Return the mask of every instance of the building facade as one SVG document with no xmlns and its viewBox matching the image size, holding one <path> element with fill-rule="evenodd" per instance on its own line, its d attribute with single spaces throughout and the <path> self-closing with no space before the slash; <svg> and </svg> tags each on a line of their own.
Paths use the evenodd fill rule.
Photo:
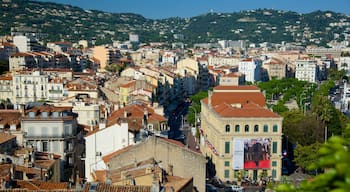
<svg viewBox="0 0 350 192">
<path fill-rule="evenodd" d="M 31 147 L 36 151 L 37 151 L 59 154 L 61 159 L 61 167 L 63 175 L 62 174 L 61 180 L 66 180 L 73 175 L 75 176 L 74 169 L 76 163 L 81 160 L 75 152 L 75 146 L 77 142 L 76 137 L 78 131 L 77 127 L 76 114 L 72 113 L 72 107 L 56 107 L 48 105 L 43 105 L 34 107 L 25 111 L 25 115 L 22 119 L 21 124 L 24 136 L 24 146 Z"/>
<path fill-rule="evenodd" d="M 319 67 L 316 60 L 310 60 L 306 59 L 308 60 L 298 60 L 296 61 L 295 76 L 296 79 L 313 83 L 317 82 L 319 79 Z"/>
<path fill-rule="evenodd" d="M 275 180 L 279 180 L 281 176 L 281 148 L 282 124 L 283 118 L 268 109 L 265 104 L 265 98 L 258 88 L 254 86 L 218 86 L 214 88 L 213 92 L 209 92 L 209 96 L 201 101 L 201 144 L 203 152 L 214 163 L 217 177 L 223 180 L 234 180 L 238 181 L 244 177 L 250 178 L 256 180 L 263 174 L 270 176 Z"/>
<path fill-rule="evenodd" d="M 238 71 L 239 72 L 243 73 L 245 76 L 245 81 L 248 81 L 253 83 L 261 80 L 261 73 L 262 61 L 258 59 L 247 58 L 247 59 L 242 60 L 239 62 L 239 66 Z"/>
</svg>

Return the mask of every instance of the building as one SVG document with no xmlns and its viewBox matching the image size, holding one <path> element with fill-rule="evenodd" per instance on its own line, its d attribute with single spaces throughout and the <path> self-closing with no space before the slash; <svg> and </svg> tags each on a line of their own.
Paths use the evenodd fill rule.
<svg viewBox="0 0 350 192">
<path fill-rule="evenodd" d="M 107 170 L 107 166 L 105 164 L 102 160 L 102 157 L 110 153 L 128 146 L 134 142 L 129 142 L 129 138 L 128 125 L 127 123 L 123 123 L 119 124 L 115 123 L 104 127 L 106 125 L 100 124 L 99 128 L 90 127 L 91 129 L 89 133 L 85 137 L 85 141 L 86 145 L 85 150 L 85 176 L 87 179 L 87 181 L 94 181 L 94 177 L 96 177 L 98 171 L 103 170 Z"/>
<path fill-rule="evenodd" d="M 104 46 L 96 46 L 92 48 L 91 47 L 92 53 L 92 57 L 90 58 L 94 58 L 98 60 L 100 64 L 100 68 L 101 70 L 105 70 L 105 67 L 112 63 L 117 61 L 119 58 L 119 57 L 115 50 L 110 47 Z"/>
<path fill-rule="evenodd" d="M 13 80 L 12 76 L 0 76 L 0 100 L 5 101 L 13 101 Z M 4 106 L 4 108 L 7 108 L 7 106 Z"/>
<path fill-rule="evenodd" d="M 240 61 L 239 64 L 238 72 L 243 73 L 245 76 L 245 81 L 253 83 L 261 80 L 261 71 L 262 61 L 258 59 L 248 58 Z"/>
<path fill-rule="evenodd" d="M 263 68 L 267 69 L 268 77 L 270 80 L 274 78 L 279 79 L 281 79 L 286 78 L 287 72 L 287 64 L 281 60 L 273 57 L 267 61 L 263 63 Z"/>
<path fill-rule="evenodd" d="M 20 146 L 23 144 L 23 132 L 21 128 L 21 120 L 22 116 L 21 111 L 17 110 L 10 110 L 6 109 L 4 110 L 0 110 L 0 132 L 7 133 L 12 135 L 15 136 L 17 144 L 15 145 Z"/>
<path fill-rule="evenodd" d="M 25 104 L 29 102 L 35 102 L 40 100 L 44 100 L 48 99 L 48 86 L 49 76 L 44 74 L 40 71 L 24 71 L 20 73 L 18 73 L 13 75 L 13 81 L 14 99 L 13 103 L 16 105 Z"/>
<path fill-rule="evenodd" d="M 19 35 L 20 36 L 14 36 L 13 39 L 13 43 L 17 48 L 19 53 L 20 52 L 32 52 L 45 51 L 46 48 L 44 46 L 40 45 L 36 39 L 32 37 Z"/>
<path fill-rule="evenodd" d="M 107 178 L 114 175 L 112 174 L 119 169 L 124 167 L 133 163 L 133 165 L 137 167 L 138 163 L 153 158 L 158 164 L 158 166 L 167 172 L 169 176 L 176 176 L 184 178 L 193 178 L 193 186 L 197 188 L 198 191 L 205 191 L 205 178 L 206 170 L 205 172 L 206 161 L 205 157 L 201 154 L 186 147 L 180 142 L 173 140 L 153 136 L 147 138 L 144 142 L 122 149 L 110 155 L 108 160 L 109 174 L 107 172 Z"/>
<path fill-rule="evenodd" d="M 10 55 L 9 60 L 9 71 L 14 71 L 21 70 L 27 68 L 32 68 L 36 66 L 36 62 L 33 54 L 27 53 L 17 53 Z"/>
<path fill-rule="evenodd" d="M 312 60 L 306 59 L 304 60 L 298 60 L 296 61 L 295 76 L 296 79 L 313 83 L 317 82 L 319 79 L 319 67 L 316 60 Z"/>
<path fill-rule="evenodd" d="M 281 176 L 281 150 L 282 124 L 283 118 L 268 109 L 265 103 L 265 97 L 256 86 L 216 86 L 206 99 L 201 100 L 201 143 L 204 154 L 215 164 L 216 176 L 222 180 L 234 180 L 238 181 L 243 177 L 250 177 L 254 180 L 258 180 L 258 176 L 264 173 L 276 180 L 279 180 Z"/>
<path fill-rule="evenodd" d="M 80 159 L 80 154 L 75 153 L 78 149 L 76 148 L 77 142 L 76 137 L 78 133 L 77 124 L 77 115 L 72 112 L 72 107 L 56 107 L 49 105 L 43 105 L 37 106 L 25 110 L 25 115 L 22 119 L 21 124 L 24 136 L 24 146 L 31 147 L 38 151 L 59 154 L 61 161 L 61 169 L 62 175 L 61 180 L 66 182 L 71 175 L 76 176 L 74 171 L 75 165 Z"/>
<path fill-rule="evenodd" d="M 245 85 L 245 76 L 241 73 L 236 72 L 232 73 L 225 74 L 222 76 L 220 76 L 219 83 L 219 85 L 228 86 L 232 86 Z"/>
</svg>

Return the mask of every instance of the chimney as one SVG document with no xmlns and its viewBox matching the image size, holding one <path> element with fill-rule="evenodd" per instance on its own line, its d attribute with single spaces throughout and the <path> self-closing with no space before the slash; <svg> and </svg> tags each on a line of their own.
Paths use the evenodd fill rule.
<svg viewBox="0 0 350 192">
<path fill-rule="evenodd" d="M 213 107 L 211 105 L 212 96 L 213 92 L 209 90 L 208 91 L 208 104 L 209 108 Z"/>
<path fill-rule="evenodd" d="M 127 118 L 128 117 L 128 113 L 125 109 L 124 111 L 124 118 Z"/>
</svg>

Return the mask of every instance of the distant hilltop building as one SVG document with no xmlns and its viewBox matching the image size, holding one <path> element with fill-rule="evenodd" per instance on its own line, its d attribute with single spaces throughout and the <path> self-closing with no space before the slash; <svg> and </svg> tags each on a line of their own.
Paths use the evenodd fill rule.
<svg viewBox="0 0 350 192">
<path fill-rule="evenodd" d="M 129 35 L 129 41 L 132 43 L 139 43 L 139 35 L 131 33 Z"/>
</svg>

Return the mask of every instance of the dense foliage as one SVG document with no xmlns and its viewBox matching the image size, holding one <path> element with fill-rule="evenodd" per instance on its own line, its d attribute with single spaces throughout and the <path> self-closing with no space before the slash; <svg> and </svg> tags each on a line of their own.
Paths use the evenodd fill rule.
<svg viewBox="0 0 350 192">
<path fill-rule="evenodd" d="M 29 31 L 45 33 L 48 35 L 48 41 L 54 41 L 63 40 L 75 42 L 81 39 L 94 40 L 96 44 L 101 44 L 110 43 L 114 40 L 128 40 L 129 33 L 135 33 L 140 35 L 141 42 L 173 42 L 182 41 L 189 46 L 195 43 L 208 42 L 216 42 L 223 39 L 238 40 L 247 40 L 254 43 L 269 42 L 277 43 L 286 42 L 298 42 L 305 45 L 312 44 L 324 45 L 334 38 L 335 33 L 342 34 L 345 28 L 341 27 L 329 27 L 331 23 L 342 21 L 349 22 L 349 18 L 345 15 L 328 11 L 324 12 L 320 11 L 305 14 L 267 9 L 262 9 L 238 12 L 234 13 L 209 13 L 190 18 L 183 18 L 175 17 L 166 19 L 156 20 L 146 19 L 140 15 L 129 13 L 111 13 L 93 10 L 86 10 L 72 6 L 53 3 L 22 0 L 3 1 L 0 10 L 2 16 L 0 19 L 0 35 L 6 35 L 10 34 L 10 30 L 15 31 Z M 174 34 L 184 34 L 184 40 L 175 38 Z M 320 42 L 311 42 L 311 39 L 320 39 Z M 325 30 L 326 26 L 330 28 Z"/>
</svg>

